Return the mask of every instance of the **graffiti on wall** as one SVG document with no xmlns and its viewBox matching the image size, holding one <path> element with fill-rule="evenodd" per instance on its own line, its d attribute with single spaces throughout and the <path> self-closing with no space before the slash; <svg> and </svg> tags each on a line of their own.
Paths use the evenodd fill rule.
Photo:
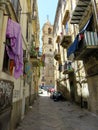
<svg viewBox="0 0 98 130">
<path fill-rule="evenodd" d="M 14 85 L 13 82 L 7 81 L 9 80 L 4 80 L 0 79 L 0 111 L 11 106 L 12 105 L 12 101 L 13 89 Z"/>
</svg>

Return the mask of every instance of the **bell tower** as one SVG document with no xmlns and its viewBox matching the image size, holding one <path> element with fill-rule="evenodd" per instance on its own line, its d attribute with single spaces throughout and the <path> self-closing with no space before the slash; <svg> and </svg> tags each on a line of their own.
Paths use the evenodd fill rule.
<svg viewBox="0 0 98 130">
<path fill-rule="evenodd" d="M 54 86 L 54 52 L 53 37 L 53 25 L 51 25 L 51 23 L 49 21 L 49 17 L 47 14 L 47 21 L 44 25 L 42 29 L 42 45 L 43 43 L 42 47 L 42 51 L 45 56 L 45 64 L 43 72 L 44 70 L 43 74 L 45 75 L 43 75 L 45 82 L 44 81 L 45 86 Z"/>
</svg>

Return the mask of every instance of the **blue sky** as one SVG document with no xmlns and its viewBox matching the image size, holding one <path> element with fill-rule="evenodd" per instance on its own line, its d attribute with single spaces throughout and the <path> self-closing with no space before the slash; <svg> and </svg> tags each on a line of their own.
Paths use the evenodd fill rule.
<svg viewBox="0 0 98 130">
<path fill-rule="evenodd" d="M 42 28 L 44 24 L 47 20 L 47 14 L 49 16 L 49 20 L 52 25 L 54 22 L 55 15 L 57 6 L 58 0 L 38 0 L 38 8 L 39 14 L 40 28 L 40 33 L 41 35 Z M 40 41 L 41 43 L 41 40 Z"/>
</svg>

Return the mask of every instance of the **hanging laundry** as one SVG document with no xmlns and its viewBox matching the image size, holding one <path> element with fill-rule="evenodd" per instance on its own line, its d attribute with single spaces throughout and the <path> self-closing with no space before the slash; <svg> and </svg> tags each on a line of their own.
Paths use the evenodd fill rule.
<svg viewBox="0 0 98 130">
<path fill-rule="evenodd" d="M 83 40 L 84 36 L 84 34 L 79 34 L 79 40 Z"/>
<path fill-rule="evenodd" d="M 6 45 L 6 47 L 7 53 L 10 59 L 14 60 L 15 67 L 14 72 L 14 76 L 16 79 L 20 77 L 21 74 L 22 76 L 23 72 L 23 56 L 22 41 L 21 28 L 19 24 L 19 23 L 16 22 L 10 19 L 8 19 L 7 27 L 6 32 L 6 37 L 9 38 L 10 38 L 10 46 Z"/>
</svg>

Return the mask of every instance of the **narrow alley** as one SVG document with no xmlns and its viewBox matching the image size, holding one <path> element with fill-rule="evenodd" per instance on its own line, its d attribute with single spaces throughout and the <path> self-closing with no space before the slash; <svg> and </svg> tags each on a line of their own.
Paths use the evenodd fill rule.
<svg viewBox="0 0 98 130">
<path fill-rule="evenodd" d="M 0 130 L 98 130 L 98 0 L 30 0 L 0 0 Z"/>
<path fill-rule="evenodd" d="M 94 115 L 93 115 L 89 112 L 84 109 L 82 109 L 78 106 L 69 102 L 65 101 L 54 102 L 49 96 L 39 96 L 38 100 L 34 103 L 31 109 L 27 114 L 16 130 L 98 130 L 98 117 Z"/>
</svg>

